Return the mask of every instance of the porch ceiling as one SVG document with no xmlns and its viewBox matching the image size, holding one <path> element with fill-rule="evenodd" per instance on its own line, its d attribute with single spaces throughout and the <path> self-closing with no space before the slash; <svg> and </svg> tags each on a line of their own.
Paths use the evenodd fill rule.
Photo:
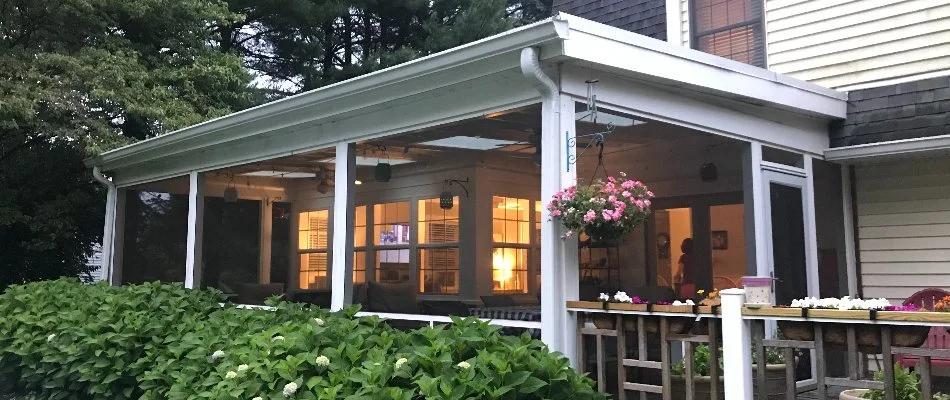
<svg viewBox="0 0 950 400">
<path fill-rule="evenodd" d="M 519 50 L 528 47 L 540 47 L 542 62 L 552 77 L 562 73 L 562 92 L 577 95 L 577 82 L 566 82 L 564 73 L 581 69 L 662 87 L 687 102 L 698 98 L 717 109 L 741 109 L 746 118 L 759 118 L 767 114 L 773 125 L 760 125 L 759 130 L 803 123 L 812 134 L 830 120 L 845 116 L 845 94 L 752 67 L 645 37 L 561 13 L 552 18 L 430 56 L 299 95 L 259 106 L 102 154 L 86 162 L 111 174 L 117 185 L 123 186 L 181 175 L 191 171 L 205 171 L 285 157 L 331 147 L 340 141 L 359 142 L 412 131 L 420 144 L 428 136 L 445 138 L 447 124 L 481 116 L 477 122 L 467 124 L 463 137 L 482 130 L 499 139 L 524 141 L 525 131 L 538 130 L 539 118 L 527 120 L 523 115 L 506 115 L 499 112 L 538 103 L 541 97 L 519 71 Z M 691 122 L 688 113 L 679 118 L 657 118 L 657 120 L 700 129 L 705 122 Z M 812 135 L 806 149 L 813 152 L 822 144 Z M 718 133 L 739 129 L 735 126 L 702 129 Z M 778 129 L 774 135 L 795 135 L 797 131 Z"/>
</svg>

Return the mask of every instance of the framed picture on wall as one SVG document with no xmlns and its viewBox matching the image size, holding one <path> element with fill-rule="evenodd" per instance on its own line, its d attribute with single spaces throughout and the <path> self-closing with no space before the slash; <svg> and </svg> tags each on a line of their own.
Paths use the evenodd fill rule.
<svg viewBox="0 0 950 400">
<path fill-rule="evenodd" d="M 728 231 L 711 231 L 711 242 L 713 250 L 724 250 L 728 249 Z"/>
</svg>

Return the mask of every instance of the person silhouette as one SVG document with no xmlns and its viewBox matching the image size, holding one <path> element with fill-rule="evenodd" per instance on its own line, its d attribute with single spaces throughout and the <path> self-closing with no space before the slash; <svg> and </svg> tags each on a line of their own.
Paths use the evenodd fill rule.
<svg viewBox="0 0 950 400">
<path fill-rule="evenodd" d="M 695 263 L 693 259 L 693 251 L 694 247 L 692 238 L 686 238 L 682 241 L 681 248 L 682 254 L 678 260 L 679 270 L 676 277 L 676 281 L 679 282 L 679 294 L 682 299 L 690 299 L 696 297 L 696 276 Z"/>
</svg>

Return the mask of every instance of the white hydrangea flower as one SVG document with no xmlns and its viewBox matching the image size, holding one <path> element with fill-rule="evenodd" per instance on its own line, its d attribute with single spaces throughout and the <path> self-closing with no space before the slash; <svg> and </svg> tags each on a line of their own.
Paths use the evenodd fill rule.
<svg viewBox="0 0 950 400">
<path fill-rule="evenodd" d="M 317 366 L 324 367 L 328 367 L 330 364 L 330 359 L 325 356 L 322 355 L 317 357 L 315 361 Z"/>
<path fill-rule="evenodd" d="M 249 366 L 246 364 L 242 364 L 238 366 L 237 371 L 239 372 L 243 372 L 249 369 Z"/>
<path fill-rule="evenodd" d="M 323 326 L 325 325 L 325 321 L 323 319 L 319 318 L 314 318 L 315 323 L 319 326 Z"/>
<path fill-rule="evenodd" d="M 211 359 L 214 361 L 218 361 L 226 356 L 225 352 L 222 350 L 217 350 L 211 355 Z"/>
<path fill-rule="evenodd" d="M 234 371 L 228 371 L 226 374 L 226 379 L 233 379 L 237 377 L 237 373 Z"/>
<path fill-rule="evenodd" d="M 459 363 L 458 362 L 457 367 L 464 369 L 469 369 L 471 366 L 471 364 L 465 361 L 463 361 Z"/>
<path fill-rule="evenodd" d="M 279 335 L 272 338 L 272 341 L 281 341 L 285 339 L 283 336 L 282 336 Z"/>
<path fill-rule="evenodd" d="M 618 291 L 614 296 L 614 300 L 618 302 L 627 303 L 631 303 L 632 301 L 631 297 L 630 297 L 623 291 Z"/>
<path fill-rule="evenodd" d="M 255 397 L 251 400 L 262 400 L 264 399 L 260 396 L 256 396 L 258 397 Z"/>
<path fill-rule="evenodd" d="M 47 342 L 51 342 L 55 339 L 56 335 L 57 334 L 49 334 L 51 335 L 47 336 Z"/>
<path fill-rule="evenodd" d="M 600 293 L 598 299 L 601 301 L 610 301 L 610 297 L 608 294 L 604 293 Z"/>
<path fill-rule="evenodd" d="M 395 369 L 399 369 L 400 368 L 408 362 L 409 361 L 405 358 L 400 358 L 396 361 L 395 365 Z"/>
<path fill-rule="evenodd" d="M 297 391 L 298 390 L 298 386 L 295 382 L 291 382 L 287 384 L 286 384 L 283 389 L 283 395 L 286 397 L 290 397 L 294 395 Z"/>
</svg>

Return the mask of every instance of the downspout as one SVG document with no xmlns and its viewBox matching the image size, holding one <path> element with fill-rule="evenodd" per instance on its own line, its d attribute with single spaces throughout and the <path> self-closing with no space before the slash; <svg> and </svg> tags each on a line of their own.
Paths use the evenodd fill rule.
<svg viewBox="0 0 950 400">
<path fill-rule="evenodd" d="M 559 89 L 557 85 L 550 77 L 545 74 L 540 65 L 538 49 L 533 47 L 523 48 L 521 53 L 520 62 L 521 69 L 523 74 L 542 95 L 542 107 L 548 105 L 553 106 L 554 110 L 557 110 L 558 102 Z"/>
<path fill-rule="evenodd" d="M 99 166 L 94 166 L 92 174 L 94 179 L 107 188 L 107 196 L 106 211 L 104 223 L 104 229 L 101 248 L 102 258 L 102 263 L 101 267 L 105 274 L 105 281 L 110 284 L 114 284 L 112 281 L 113 251 L 115 220 L 115 211 L 117 199 L 117 190 L 115 184 L 108 178 L 103 175 Z"/>
</svg>

